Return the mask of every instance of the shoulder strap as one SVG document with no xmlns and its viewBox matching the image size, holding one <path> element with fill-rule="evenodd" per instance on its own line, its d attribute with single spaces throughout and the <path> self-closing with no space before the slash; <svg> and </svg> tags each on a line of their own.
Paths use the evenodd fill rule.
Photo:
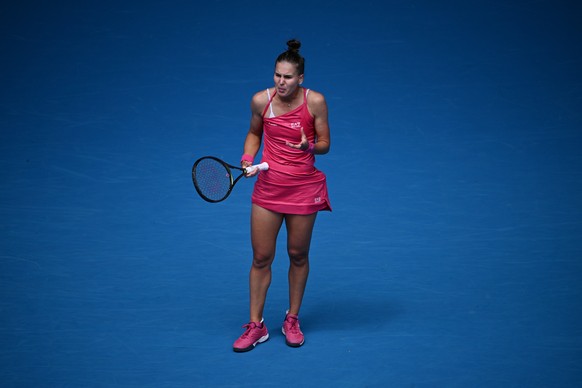
<svg viewBox="0 0 582 388">
<path fill-rule="evenodd" d="M 264 110 L 262 114 L 262 117 L 265 117 L 265 113 L 267 112 L 267 109 L 270 109 L 270 117 L 274 117 L 274 115 L 272 107 L 272 101 L 276 94 L 276 89 L 272 97 L 271 98 L 269 88 L 266 89 L 268 97 L 269 100 L 267 105 L 266 105 Z"/>
</svg>

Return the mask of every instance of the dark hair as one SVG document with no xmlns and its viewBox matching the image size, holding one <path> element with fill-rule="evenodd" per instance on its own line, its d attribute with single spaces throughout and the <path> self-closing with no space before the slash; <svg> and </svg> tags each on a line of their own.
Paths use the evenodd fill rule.
<svg viewBox="0 0 582 388">
<path fill-rule="evenodd" d="M 304 63 L 305 61 L 303 57 L 299 54 L 299 50 L 301 46 L 301 42 L 297 40 L 293 39 L 287 42 L 288 49 L 284 52 L 279 55 L 276 60 L 276 64 L 285 61 L 290 63 L 296 65 L 299 75 L 304 74 Z"/>
</svg>

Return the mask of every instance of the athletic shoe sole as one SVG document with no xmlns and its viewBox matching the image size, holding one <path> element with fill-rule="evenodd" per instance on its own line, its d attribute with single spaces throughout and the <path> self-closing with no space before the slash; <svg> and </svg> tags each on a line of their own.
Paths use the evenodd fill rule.
<svg viewBox="0 0 582 388">
<path fill-rule="evenodd" d="M 249 346 L 245 348 L 233 348 L 234 352 L 240 353 L 245 352 L 247 352 L 253 349 L 258 344 L 263 343 L 269 339 L 269 334 L 266 334 L 266 335 L 260 338 L 255 342 Z"/>
</svg>

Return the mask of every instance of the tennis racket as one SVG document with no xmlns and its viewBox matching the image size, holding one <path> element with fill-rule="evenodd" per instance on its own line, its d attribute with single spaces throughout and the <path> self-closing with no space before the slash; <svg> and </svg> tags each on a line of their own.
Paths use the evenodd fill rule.
<svg viewBox="0 0 582 388">
<path fill-rule="evenodd" d="M 192 178 L 195 189 L 202 199 L 208 202 L 214 203 L 223 201 L 227 198 L 238 181 L 246 174 L 258 169 L 262 171 L 267 170 L 269 167 L 267 162 L 243 168 L 231 165 L 215 157 L 210 156 L 206 156 L 197 160 L 192 167 Z M 243 172 L 235 179 L 233 176 L 232 170 L 238 170 Z"/>
</svg>

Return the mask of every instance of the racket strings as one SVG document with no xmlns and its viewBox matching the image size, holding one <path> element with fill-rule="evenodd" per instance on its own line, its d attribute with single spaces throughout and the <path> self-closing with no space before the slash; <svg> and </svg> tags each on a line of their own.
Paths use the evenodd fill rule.
<svg viewBox="0 0 582 388">
<path fill-rule="evenodd" d="M 231 175 L 228 169 L 221 163 L 213 159 L 202 159 L 197 165 L 195 169 L 195 180 L 196 186 L 200 193 L 211 201 L 218 201 L 224 198 L 229 192 L 231 188 Z"/>
</svg>

